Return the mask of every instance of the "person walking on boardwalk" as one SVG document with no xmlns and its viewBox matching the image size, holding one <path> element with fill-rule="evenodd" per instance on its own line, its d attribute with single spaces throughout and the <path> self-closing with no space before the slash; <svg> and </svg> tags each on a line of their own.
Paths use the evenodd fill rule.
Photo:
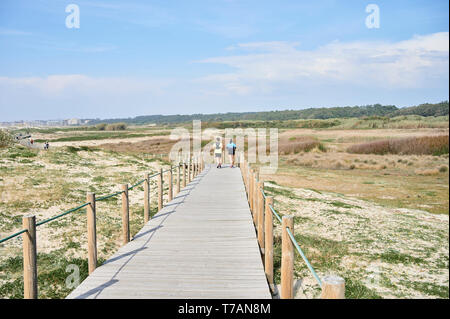
<svg viewBox="0 0 450 319">
<path fill-rule="evenodd" d="M 230 139 L 229 142 L 226 147 L 228 151 L 229 159 L 230 157 L 231 168 L 235 167 L 234 166 L 235 158 L 235 154 L 237 146 L 236 145 L 233 141 L 233 139 Z"/>
<path fill-rule="evenodd" d="M 220 136 L 219 138 L 218 136 L 214 145 L 215 149 L 214 152 L 217 164 L 217 168 L 221 168 L 222 162 L 222 149 L 223 147 Z"/>
</svg>

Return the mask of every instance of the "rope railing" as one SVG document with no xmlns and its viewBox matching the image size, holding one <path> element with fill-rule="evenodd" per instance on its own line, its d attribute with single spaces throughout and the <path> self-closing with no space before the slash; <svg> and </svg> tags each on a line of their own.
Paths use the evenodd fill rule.
<svg viewBox="0 0 450 319">
<path fill-rule="evenodd" d="M 24 298 L 29 299 L 33 299 L 37 298 L 37 292 L 36 233 L 36 227 L 50 222 L 86 207 L 88 231 L 88 263 L 89 275 L 97 266 L 97 254 L 95 213 L 96 209 L 96 202 L 103 201 L 118 195 L 122 193 L 122 221 L 123 243 L 125 244 L 130 241 L 129 226 L 129 202 L 128 191 L 144 183 L 144 223 L 148 222 L 150 218 L 150 179 L 159 175 L 158 185 L 158 211 L 162 209 L 163 205 L 163 200 L 164 184 L 163 174 L 170 171 L 168 200 L 173 200 L 173 186 L 172 171 L 178 167 L 178 174 L 176 192 L 180 192 L 180 179 L 183 178 L 183 187 L 200 173 L 204 168 L 204 162 L 202 157 L 200 160 L 190 160 L 186 163 L 175 165 L 166 170 L 161 170 L 153 175 L 145 174 L 145 178 L 128 187 L 127 183 L 120 186 L 123 190 L 96 198 L 94 193 L 87 193 L 87 202 L 83 204 L 63 212 L 57 215 L 37 223 L 34 215 L 28 215 L 23 217 L 23 229 L 0 240 L 1 244 L 26 232 L 29 236 L 23 236 L 24 256 Z M 183 175 L 180 174 L 180 166 L 183 166 Z M 186 166 L 188 166 L 189 176 L 186 176 Z"/>
<path fill-rule="evenodd" d="M 2 243 L 8 240 L 18 236 L 28 231 L 24 229 L 11 235 L 5 238 L 1 239 L 0 238 L 0 243 Z"/>
<path fill-rule="evenodd" d="M 47 223 L 57 219 L 71 213 L 76 211 L 89 205 L 89 203 L 85 203 L 81 205 L 74 208 L 72 208 L 60 214 L 40 222 L 36 223 L 36 227 Z M 18 236 L 26 232 L 28 230 L 24 229 L 2 239 L 0 239 L 0 243 L 2 243 L 8 240 Z M 100 197 L 96 198 L 96 201 L 102 201 L 118 195 L 123 193 L 125 191 L 119 191 L 114 193 Z M 146 179 L 142 179 L 135 184 L 129 187 L 128 190 L 131 190 L 136 187 L 140 185 L 146 181 Z M 170 168 L 172 169 L 168 169 L 162 172 L 164 173 L 174 169 L 174 168 L 178 166 L 174 166 Z M 161 173 L 155 173 L 157 174 L 150 175 L 149 178 L 152 178 L 157 176 Z"/>
<path fill-rule="evenodd" d="M 257 235 L 258 241 L 264 261 L 264 268 L 266 276 L 272 290 L 275 291 L 274 275 L 273 246 L 273 215 L 282 226 L 281 281 L 281 288 L 280 297 L 283 299 L 290 299 L 294 298 L 294 250 L 297 250 L 314 278 L 322 289 L 321 299 L 340 299 L 345 298 L 345 283 L 344 279 L 338 276 L 325 276 L 321 278 L 318 275 L 298 243 L 293 234 L 294 224 L 294 220 L 293 216 L 279 214 L 275 209 L 273 205 L 273 197 L 264 192 L 264 182 L 259 179 L 259 173 L 257 170 L 250 168 L 248 163 L 244 160 L 241 166 L 241 171 L 247 196 L 249 206 L 253 219 Z"/>
<path fill-rule="evenodd" d="M 312 266 L 300 247 L 292 233 L 290 229 L 286 228 L 288 234 L 293 244 L 297 250 L 298 252 L 305 262 L 308 268 L 320 286 L 322 286 L 321 280 L 320 279 Z M 281 224 L 282 222 L 282 218 L 270 204 L 269 207 L 272 213 L 277 219 Z"/>
<path fill-rule="evenodd" d="M 131 190 L 136 187 L 140 185 L 146 181 L 146 179 L 144 179 L 140 181 L 133 185 L 128 188 L 128 190 Z"/>
<path fill-rule="evenodd" d="M 38 223 L 36 223 L 36 226 L 39 226 L 57 219 L 64 216 L 68 214 L 76 211 L 90 204 L 88 202 L 77 207 L 70 209 L 69 210 L 62 213 L 56 216 L 50 218 L 46 220 L 42 221 Z"/>
<path fill-rule="evenodd" d="M 303 252 L 297 242 L 290 229 L 288 228 L 286 228 L 288 234 L 293 244 L 305 262 L 308 268 L 311 272 L 318 283 L 320 287 L 322 287 L 322 283 L 320 279 L 313 268 Z"/>
<path fill-rule="evenodd" d="M 118 195 L 123 193 L 123 191 L 119 191 L 117 192 L 116 192 L 112 194 L 107 195 L 97 198 L 96 197 L 96 201 L 102 201 Z"/>
<path fill-rule="evenodd" d="M 280 216 L 270 204 L 269 207 L 274 216 L 275 216 L 280 223 L 282 223 L 282 218 Z"/>
</svg>

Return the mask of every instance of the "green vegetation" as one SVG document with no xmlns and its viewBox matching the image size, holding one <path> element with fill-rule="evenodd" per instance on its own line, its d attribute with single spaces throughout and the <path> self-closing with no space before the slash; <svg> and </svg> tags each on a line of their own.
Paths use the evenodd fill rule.
<svg viewBox="0 0 450 319">
<path fill-rule="evenodd" d="M 0 149 L 3 148 L 7 147 L 11 145 L 13 141 L 11 135 L 7 132 L 3 130 L 0 129 Z"/>
<path fill-rule="evenodd" d="M 392 249 L 390 249 L 380 254 L 373 256 L 373 258 L 378 258 L 385 262 L 389 263 L 400 264 L 398 263 L 404 264 L 404 265 L 413 263 L 416 264 L 421 264 L 424 262 L 423 259 L 404 254 Z"/>
<path fill-rule="evenodd" d="M 378 116 L 379 117 L 393 117 L 403 115 L 442 116 L 449 116 L 449 105 L 447 100 L 436 104 L 423 104 L 418 106 L 406 108 L 398 108 L 393 105 L 382 105 L 378 104 L 363 106 L 353 106 L 324 108 L 311 108 L 299 110 L 292 110 L 261 112 L 224 113 L 208 114 L 176 115 L 158 115 L 140 116 L 132 118 L 121 119 L 91 120 L 92 124 L 105 123 L 112 123 L 121 122 L 129 124 L 136 124 L 140 125 L 152 123 L 160 124 L 177 123 L 185 123 L 194 120 L 200 120 L 204 122 L 234 122 L 231 127 L 245 127 L 245 121 L 280 121 L 279 125 L 283 121 L 303 119 L 331 119 L 356 117 L 357 118 Z M 339 125 L 339 121 L 329 122 L 304 122 L 305 127 L 314 127 L 321 128 Z M 265 123 L 263 127 L 268 127 Z M 228 125 L 224 123 L 220 125 Z"/>
<path fill-rule="evenodd" d="M 79 135 L 63 137 L 55 139 L 50 139 L 48 143 L 57 142 L 61 142 L 82 141 L 97 140 L 114 139 L 144 137 L 167 135 L 171 132 L 162 132 L 160 133 L 151 134 L 137 133 L 130 133 L 132 134 L 124 133 L 103 133 L 84 135 Z M 46 140 L 37 139 L 36 142 L 43 142 Z"/>
<path fill-rule="evenodd" d="M 88 275 L 88 264 L 86 258 L 68 258 L 64 257 L 64 250 L 60 249 L 47 253 L 38 253 L 37 259 L 38 261 L 38 296 L 40 299 L 57 298 L 64 298 L 71 292 L 71 288 L 66 287 L 66 279 L 72 272 L 66 268 L 70 265 L 74 265 L 79 268 L 80 282 L 84 280 Z M 0 296 L 17 299 L 23 299 L 23 279 L 20 275 L 18 278 L 14 278 L 0 286 Z M 23 269 L 23 259 L 20 255 L 16 257 L 10 257 L 0 264 L 0 279 L 8 279 L 10 273 L 21 273 Z M 101 265 L 105 260 L 100 258 L 97 265 Z"/>
<path fill-rule="evenodd" d="M 405 115 L 409 115 L 432 116 L 442 116 L 449 115 L 449 105 L 448 101 L 444 101 L 446 102 L 442 102 L 435 104 L 431 104 L 427 103 L 412 107 L 408 107 L 397 110 L 394 114 L 396 116 Z"/>
<path fill-rule="evenodd" d="M 348 299 L 381 299 L 382 297 L 380 296 L 375 292 L 368 288 L 363 284 L 359 281 L 356 280 L 346 276 L 345 281 L 345 297 Z"/>
</svg>

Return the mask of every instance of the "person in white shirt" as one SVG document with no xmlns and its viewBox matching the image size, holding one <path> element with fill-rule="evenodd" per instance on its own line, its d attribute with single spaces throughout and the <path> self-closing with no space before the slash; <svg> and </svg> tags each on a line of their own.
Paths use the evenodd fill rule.
<svg viewBox="0 0 450 319">
<path fill-rule="evenodd" d="M 222 153 L 223 145 L 220 137 L 216 137 L 216 141 L 214 144 L 214 151 L 215 157 L 217 164 L 217 168 L 221 168 L 222 162 Z"/>
</svg>

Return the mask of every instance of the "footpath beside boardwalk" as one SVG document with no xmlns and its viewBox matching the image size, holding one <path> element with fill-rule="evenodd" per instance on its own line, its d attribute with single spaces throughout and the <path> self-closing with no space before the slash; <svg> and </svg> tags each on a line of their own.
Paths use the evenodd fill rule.
<svg viewBox="0 0 450 319">
<path fill-rule="evenodd" d="M 231 298 L 271 298 L 263 266 L 256 235 L 239 168 L 226 167 L 218 169 L 211 165 L 202 172 L 144 226 L 131 242 L 122 247 L 109 259 L 82 282 L 67 298 L 212 298 L 216 299 Z"/>
</svg>

